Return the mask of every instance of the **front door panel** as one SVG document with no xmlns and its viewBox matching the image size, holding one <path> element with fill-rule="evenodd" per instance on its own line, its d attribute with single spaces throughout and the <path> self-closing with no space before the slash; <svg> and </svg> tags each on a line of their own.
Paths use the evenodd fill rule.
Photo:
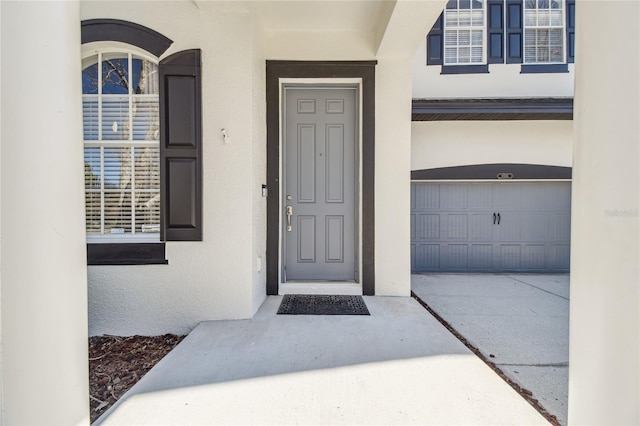
<svg viewBox="0 0 640 426">
<path fill-rule="evenodd" d="M 331 280 L 350 281 L 356 279 L 355 243 L 356 179 L 356 143 L 357 137 L 356 114 L 356 88 L 312 88 L 286 87 L 284 98 L 284 138 L 283 229 L 284 257 L 283 282 L 295 280 Z"/>
</svg>

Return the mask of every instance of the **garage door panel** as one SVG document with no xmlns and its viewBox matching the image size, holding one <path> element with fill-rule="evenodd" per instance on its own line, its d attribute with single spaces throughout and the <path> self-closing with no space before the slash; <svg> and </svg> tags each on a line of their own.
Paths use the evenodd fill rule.
<svg viewBox="0 0 640 426">
<path fill-rule="evenodd" d="M 410 198 L 411 196 L 410 203 L 410 207 L 413 217 L 413 213 L 416 209 L 416 193 L 418 188 L 418 184 L 413 184 L 411 185 L 410 194 Z"/>
<path fill-rule="evenodd" d="M 449 239 L 467 240 L 469 238 L 468 233 L 468 216 L 465 212 L 465 214 L 447 214 L 447 232 L 446 234 Z"/>
<path fill-rule="evenodd" d="M 417 233 L 417 238 L 420 240 L 440 240 L 440 214 L 419 214 L 416 221 Z"/>
<path fill-rule="evenodd" d="M 494 226 L 492 221 L 493 221 L 492 213 L 482 213 L 480 214 L 469 214 L 469 239 L 476 241 L 491 241 Z"/>
<path fill-rule="evenodd" d="M 523 214 L 521 221 L 522 230 L 521 237 L 522 241 L 527 241 L 536 242 L 541 241 L 543 242 L 548 240 L 550 218 L 543 214 Z"/>
<path fill-rule="evenodd" d="M 493 203 L 493 195 L 492 184 L 470 184 L 468 192 L 468 209 L 471 211 L 492 211 Z"/>
<path fill-rule="evenodd" d="M 448 186 L 446 191 L 440 191 L 440 208 L 444 210 L 466 210 L 468 207 L 468 185 L 462 185 L 452 184 Z"/>
<path fill-rule="evenodd" d="M 513 242 L 522 240 L 522 223 L 523 221 L 521 215 L 513 213 L 504 213 L 500 212 L 496 224 L 493 228 L 493 235 L 494 241 L 505 242 Z"/>
<path fill-rule="evenodd" d="M 511 210 L 520 211 L 522 208 L 522 194 L 523 188 L 512 184 L 507 183 L 503 184 L 495 184 L 493 190 L 493 207 L 498 210 L 503 209 L 507 211 L 513 211 Z"/>
<path fill-rule="evenodd" d="M 569 270 L 570 218 L 570 182 L 432 183 L 412 183 L 411 250 L 413 271 L 551 271 L 556 272 Z"/>
<path fill-rule="evenodd" d="M 546 246 L 542 244 L 540 245 L 533 245 L 529 244 L 523 246 L 522 254 L 521 265 L 524 270 L 544 270 L 546 263 L 545 258 Z"/>
<path fill-rule="evenodd" d="M 444 257 L 446 260 L 443 266 L 448 270 L 462 271 L 466 271 L 468 268 L 468 245 L 464 244 L 450 244 L 446 246 L 446 256 Z"/>
<path fill-rule="evenodd" d="M 436 210 L 440 209 L 440 187 L 436 184 L 416 184 L 415 201 L 415 209 L 419 211 L 422 210 Z"/>
<path fill-rule="evenodd" d="M 553 270 L 557 270 L 561 271 L 567 269 L 570 262 L 570 247 L 567 243 L 566 245 L 556 245 L 552 246 L 551 251 L 551 257 L 549 263 L 549 267 Z"/>
<path fill-rule="evenodd" d="M 417 267 L 416 248 L 416 244 L 411 243 L 413 244 L 411 244 L 410 254 L 412 271 L 417 271 Z"/>
<path fill-rule="evenodd" d="M 509 271 L 514 270 L 521 270 L 521 246 L 518 244 L 501 244 L 499 251 L 499 261 L 500 269 Z"/>
<path fill-rule="evenodd" d="M 416 240 L 417 237 L 416 214 L 412 213 L 410 216 L 410 225 L 411 229 L 410 234 L 411 232 L 411 237 L 410 237 L 412 241 Z"/>
<path fill-rule="evenodd" d="M 526 212 L 548 211 L 549 207 L 549 199 L 548 201 L 550 185 L 546 183 L 525 183 L 512 185 L 513 187 L 520 191 L 521 195 L 520 210 Z"/>
<path fill-rule="evenodd" d="M 474 271 L 479 271 L 486 270 L 488 271 L 493 269 L 493 244 L 472 244 L 470 247 L 469 254 L 468 269 Z"/>
<path fill-rule="evenodd" d="M 542 206 L 545 210 L 570 211 L 571 205 L 571 192 L 570 185 L 559 185 L 551 183 L 547 183 L 544 198 L 541 202 Z"/>
<path fill-rule="evenodd" d="M 549 216 L 548 239 L 551 241 L 570 241 L 570 234 L 571 224 L 570 214 L 555 214 Z"/>
<path fill-rule="evenodd" d="M 440 269 L 440 245 L 436 244 L 417 244 L 415 249 L 416 269 L 419 271 L 431 271 Z"/>
</svg>

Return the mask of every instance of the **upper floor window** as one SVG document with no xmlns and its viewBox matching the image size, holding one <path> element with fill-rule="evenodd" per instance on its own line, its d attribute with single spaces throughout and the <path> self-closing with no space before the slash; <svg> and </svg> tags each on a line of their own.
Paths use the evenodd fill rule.
<svg viewBox="0 0 640 426">
<path fill-rule="evenodd" d="M 486 63 L 486 49 L 485 0 L 450 0 L 447 4 L 444 14 L 444 65 L 482 64 Z"/>
<path fill-rule="evenodd" d="M 554 73 L 569 72 L 568 64 L 574 63 L 575 13 L 576 0 L 449 0 L 443 12 L 438 18 L 427 35 L 426 65 L 441 65 L 441 74 L 488 73 L 490 64 L 521 64 L 521 73 Z"/>
<path fill-rule="evenodd" d="M 525 0 L 524 5 L 524 63 L 565 63 L 565 25 L 564 0 Z"/>
<path fill-rule="evenodd" d="M 159 241 L 160 220 L 159 101 L 159 85 L 157 60 L 128 52 L 116 51 L 99 51 L 83 60 L 82 80 L 83 96 L 83 132 L 85 179 L 86 228 L 89 241 L 102 238 L 112 240 L 127 239 Z"/>
</svg>

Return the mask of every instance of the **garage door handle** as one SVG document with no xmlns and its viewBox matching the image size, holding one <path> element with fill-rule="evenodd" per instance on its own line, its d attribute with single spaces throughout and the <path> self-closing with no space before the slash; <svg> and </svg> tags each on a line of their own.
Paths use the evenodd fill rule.
<svg viewBox="0 0 640 426">
<path fill-rule="evenodd" d="M 499 212 L 497 216 L 498 221 L 498 225 L 500 225 L 500 223 L 501 217 Z"/>
<path fill-rule="evenodd" d="M 496 222 L 496 217 L 497 219 L 496 213 L 493 213 L 493 223 L 495 226 Z"/>
</svg>

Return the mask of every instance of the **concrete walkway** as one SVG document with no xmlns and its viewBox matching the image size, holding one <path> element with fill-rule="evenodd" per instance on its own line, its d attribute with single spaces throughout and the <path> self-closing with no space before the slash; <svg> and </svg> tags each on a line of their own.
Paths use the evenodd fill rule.
<svg viewBox="0 0 640 426">
<path fill-rule="evenodd" d="M 489 360 L 493 362 L 511 379 L 524 388 L 532 392 L 534 398 L 563 425 L 567 424 L 569 334 L 569 274 L 424 274 L 412 276 L 412 291 L 463 336 Z"/>
<path fill-rule="evenodd" d="M 465 347 L 412 298 L 364 297 L 371 316 L 305 316 L 275 315 L 282 297 L 268 297 L 253 320 L 205 322 L 201 324 L 155 367 L 97 422 L 106 425 L 161 424 L 317 424 L 516 424 L 525 425 L 548 424 L 543 417 L 478 358 Z"/>
</svg>

